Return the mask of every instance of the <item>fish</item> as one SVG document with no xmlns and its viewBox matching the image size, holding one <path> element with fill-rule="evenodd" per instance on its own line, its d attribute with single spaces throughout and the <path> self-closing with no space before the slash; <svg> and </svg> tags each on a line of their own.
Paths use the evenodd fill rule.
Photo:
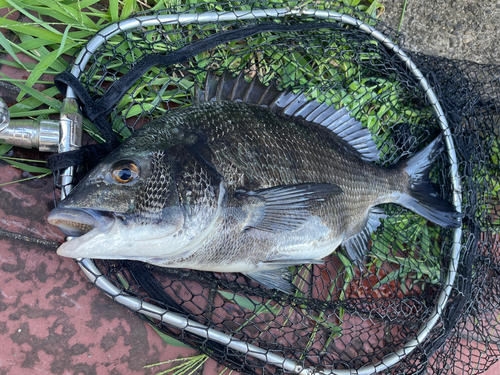
<svg viewBox="0 0 500 375">
<path fill-rule="evenodd" d="M 48 221 L 72 239 L 61 245 L 57 251 L 60 256 L 78 258 L 135 260 L 163 267 L 243 274 L 268 288 L 290 293 L 294 291 L 288 267 L 305 264 L 319 264 L 341 246 L 354 264 L 363 265 L 371 236 L 386 216 L 380 205 L 390 203 L 398 204 L 445 228 L 458 228 L 461 224 L 461 216 L 450 203 L 439 196 L 429 180 L 429 172 L 444 147 L 441 135 L 412 157 L 387 168 L 376 165 L 380 153 L 369 131 L 344 107 L 336 108 L 287 89 L 282 91 L 273 83 L 265 85 L 255 76 L 249 83 L 241 74 L 235 77 L 227 71 L 218 78 L 209 71 L 204 87 L 195 86 L 193 105 L 171 111 L 138 130 L 98 164 L 49 215 Z"/>
</svg>

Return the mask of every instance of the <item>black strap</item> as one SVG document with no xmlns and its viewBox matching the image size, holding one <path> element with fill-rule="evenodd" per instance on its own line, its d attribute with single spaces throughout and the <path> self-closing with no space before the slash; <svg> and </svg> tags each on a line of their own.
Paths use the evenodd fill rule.
<svg viewBox="0 0 500 375">
<path fill-rule="evenodd" d="M 166 55 L 151 54 L 145 56 L 137 62 L 133 68 L 114 83 L 112 87 L 101 97 L 94 101 L 87 92 L 81 82 L 68 72 L 63 72 L 55 77 L 55 84 L 63 94 L 68 86 L 72 88 L 81 104 L 83 114 L 89 119 L 94 122 L 98 129 L 108 142 L 100 147 L 92 146 L 86 146 L 80 150 L 49 156 L 48 166 L 54 171 L 73 165 L 88 164 L 91 168 L 97 160 L 113 150 L 119 143 L 116 136 L 106 118 L 116 105 L 135 82 L 153 66 L 168 66 L 174 64 L 182 63 L 203 52 L 226 42 L 243 39 L 264 32 L 281 32 L 300 31 L 312 29 L 324 29 L 339 28 L 335 22 L 285 24 L 274 22 L 267 22 L 234 30 L 223 31 L 209 37 L 195 41 Z"/>
<path fill-rule="evenodd" d="M 47 161 L 47 167 L 54 171 L 55 171 L 73 166 L 86 164 L 90 166 L 94 166 L 114 148 L 111 148 L 111 143 L 106 143 L 104 144 L 96 144 L 87 146 L 79 150 L 65 152 L 51 155 Z"/>
</svg>

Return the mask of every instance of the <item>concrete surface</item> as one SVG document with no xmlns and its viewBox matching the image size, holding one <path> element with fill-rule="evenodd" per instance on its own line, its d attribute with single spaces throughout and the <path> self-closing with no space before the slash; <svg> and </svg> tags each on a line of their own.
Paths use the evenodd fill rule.
<svg viewBox="0 0 500 375">
<path fill-rule="evenodd" d="M 454 59 L 463 59 L 485 64 L 500 64 L 500 0 L 477 1 L 465 0 L 445 0 L 441 1 L 419 0 L 408 0 L 401 31 L 405 36 L 405 47 L 411 50 L 431 55 L 436 55 Z M 380 0 L 385 7 L 385 13 L 381 15 L 381 20 L 391 27 L 397 30 L 399 23 L 404 1 L 400 0 Z"/>
</svg>

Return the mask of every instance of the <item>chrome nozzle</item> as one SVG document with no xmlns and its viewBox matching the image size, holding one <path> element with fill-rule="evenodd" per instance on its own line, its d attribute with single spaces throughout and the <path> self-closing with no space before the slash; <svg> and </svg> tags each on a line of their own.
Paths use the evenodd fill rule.
<svg viewBox="0 0 500 375">
<path fill-rule="evenodd" d="M 81 144 L 82 128 L 83 119 L 80 113 L 75 99 L 65 99 L 63 103 L 63 108 L 60 121 L 44 120 L 37 121 L 28 119 L 22 119 L 10 120 L 10 116 L 8 108 L 5 102 L 0 99 L 0 140 L 12 145 L 25 148 L 37 148 L 43 152 L 60 152 L 77 148 Z M 60 147 L 64 144 L 64 150 Z"/>
<path fill-rule="evenodd" d="M 8 144 L 29 149 L 33 148 L 37 148 L 41 151 L 46 152 L 57 152 L 59 141 L 59 121 L 44 120 L 38 121 L 28 119 L 14 120 L 10 120 L 9 112 L 4 102 L 0 100 L 0 139 Z"/>
<path fill-rule="evenodd" d="M 10 119 L 10 114 L 7 106 L 5 102 L 1 99 L 0 100 L 0 132 L 1 132 L 9 125 Z"/>
<path fill-rule="evenodd" d="M 12 120 L 7 125 L 0 133 L 0 138 L 6 143 L 16 146 L 30 149 L 33 148 L 37 148 L 43 152 L 58 152 L 59 134 L 59 121 L 44 120 L 38 121 L 26 119 L 21 120 Z"/>
</svg>

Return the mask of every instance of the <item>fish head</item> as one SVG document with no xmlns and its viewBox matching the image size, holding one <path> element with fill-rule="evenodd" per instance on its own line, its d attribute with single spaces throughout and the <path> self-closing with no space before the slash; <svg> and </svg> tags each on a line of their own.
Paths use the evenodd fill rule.
<svg viewBox="0 0 500 375">
<path fill-rule="evenodd" d="M 166 252 L 165 248 L 169 246 L 171 255 L 184 246 L 192 236 L 191 232 L 185 228 L 185 210 L 180 200 L 175 170 L 179 168 L 179 161 L 175 153 L 158 147 L 145 149 L 121 146 L 100 162 L 70 193 L 49 215 L 48 221 L 59 228 L 66 236 L 77 237 L 63 244 L 58 250 L 59 255 L 76 258 L 117 259 L 134 259 L 143 260 L 142 255 L 147 253 L 149 257 L 157 257 Z"/>
</svg>

